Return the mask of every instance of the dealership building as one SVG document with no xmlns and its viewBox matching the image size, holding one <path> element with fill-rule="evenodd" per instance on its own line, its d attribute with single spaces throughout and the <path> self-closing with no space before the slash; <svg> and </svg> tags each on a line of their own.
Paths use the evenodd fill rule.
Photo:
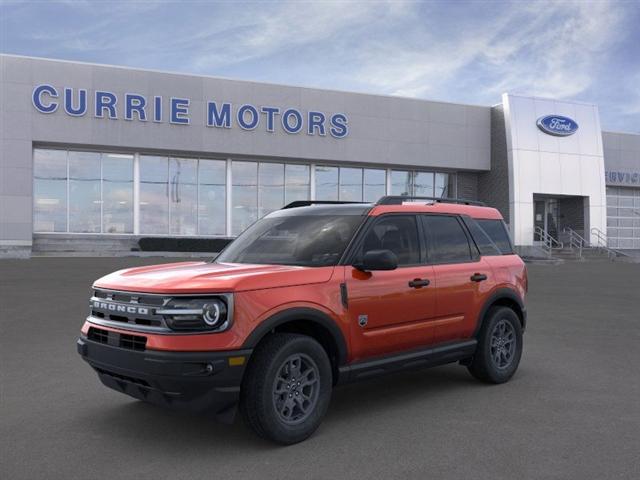
<svg viewBox="0 0 640 480">
<path fill-rule="evenodd" d="M 593 244 L 604 242 L 614 249 L 640 249 L 640 134 L 602 131 L 597 105 L 506 94 L 493 106 L 469 105 L 280 85 L 0 54 L 0 255 L 17 257 L 64 252 L 138 251 L 144 238 L 208 238 L 213 252 L 223 240 L 236 236 L 258 218 L 294 200 L 308 199 L 374 202 L 384 194 L 460 198 L 483 201 L 501 211 L 520 252 L 534 253 L 548 236 L 559 240 L 571 230 Z"/>
</svg>

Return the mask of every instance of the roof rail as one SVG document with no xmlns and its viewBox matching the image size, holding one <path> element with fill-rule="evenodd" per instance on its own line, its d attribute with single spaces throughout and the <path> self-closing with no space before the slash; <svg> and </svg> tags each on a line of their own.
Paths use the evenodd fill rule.
<svg viewBox="0 0 640 480">
<path fill-rule="evenodd" d="M 290 203 L 281 208 L 283 209 L 288 209 L 293 208 L 304 207 L 314 205 L 327 205 L 350 204 L 362 204 L 367 202 L 342 201 L 333 201 L 311 200 L 297 200 Z"/>
<path fill-rule="evenodd" d="M 442 197 L 411 196 L 396 195 L 398 196 L 382 196 L 376 203 L 376 205 L 400 205 L 405 202 L 427 200 L 436 203 L 449 203 L 469 205 L 480 206 L 486 206 L 485 202 L 476 201 L 472 200 Z"/>
</svg>

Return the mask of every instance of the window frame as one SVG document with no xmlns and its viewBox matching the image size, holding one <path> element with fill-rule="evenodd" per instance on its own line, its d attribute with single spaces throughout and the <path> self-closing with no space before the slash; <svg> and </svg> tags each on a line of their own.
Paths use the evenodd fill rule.
<svg viewBox="0 0 640 480">
<path fill-rule="evenodd" d="M 420 223 L 423 230 L 426 244 L 427 257 L 427 261 L 426 265 L 452 265 L 459 264 L 478 263 L 482 257 L 476 244 L 461 215 L 451 214 L 420 213 Z M 434 255 L 433 246 L 435 243 L 430 230 L 427 227 L 426 222 L 428 217 L 452 217 L 458 222 L 468 242 L 470 256 L 468 261 L 444 261 L 438 262 L 434 261 Z"/>
<path fill-rule="evenodd" d="M 508 229 L 503 219 L 493 219 L 479 218 L 477 219 L 473 219 L 483 231 L 484 231 L 488 238 L 492 240 L 496 246 L 500 251 L 500 255 L 495 256 L 511 255 L 515 254 L 515 248 Z M 481 225 L 480 221 L 494 221 L 499 223 L 506 237 L 510 250 L 503 252 L 495 241 L 487 231 Z"/>
<path fill-rule="evenodd" d="M 377 224 L 391 217 L 411 217 L 415 223 L 417 235 L 419 251 L 419 258 L 417 263 L 398 265 L 397 269 L 406 268 L 412 268 L 426 265 L 426 246 L 422 230 L 421 221 L 417 218 L 419 214 L 402 212 L 392 212 L 374 216 L 369 216 L 366 221 L 362 224 L 361 228 L 355 232 L 352 243 L 346 249 L 343 260 L 336 265 L 348 266 L 352 266 L 356 260 L 356 258 L 362 247 L 365 239 L 369 232 L 373 230 Z"/>
</svg>

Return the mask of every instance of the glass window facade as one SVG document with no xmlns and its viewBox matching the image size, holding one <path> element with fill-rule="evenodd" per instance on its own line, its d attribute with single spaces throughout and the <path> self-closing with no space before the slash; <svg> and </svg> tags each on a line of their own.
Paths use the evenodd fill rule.
<svg viewBox="0 0 640 480">
<path fill-rule="evenodd" d="M 140 181 L 140 198 L 139 202 L 140 222 L 140 233 L 145 234 L 168 234 L 169 190 L 169 182 L 168 161 L 168 157 L 145 156 L 141 156 L 139 161 Z"/>
<path fill-rule="evenodd" d="M 391 177 L 391 195 L 407 195 L 433 197 L 441 198 L 446 197 L 456 197 L 455 186 L 455 174 L 440 172 L 408 171 L 396 170 L 392 170 Z"/>
<path fill-rule="evenodd" d="M 101 233 L 101 154 L 92 152 L 72 152 L 68 154 L 69 174 L 69 231 L 81 233 Z"/>
<path fill-rule="evenodd" d="M 231 231 L 232 235 L 237 235 L 258 219 L 258 200 L 257 195 L 258 167 L 258 163 L 254 162 L 237 161 L 232 163 L 232 227 Z"/>
<path fill-rule="evenodd" d="M 278 163 L 260 163 L 258 167 L 258 218 L 281 208 L 285 203 L 285 173 L 284 164 Z"/>
<path fill-rule="evenodd" d="M 339 167 L 316 166 L 315 171 L 315 178 L 316 200 L 320 200 L 335 201 L 339 200 Z"/>
<path fill-rule="evenodd" d="M 640 188 L 618 187 L 607 187 L 607 236 L 608 246 L 612 248 L 627 249 L 640 249 Z"/>
<path fill-rule="evenodd" d="M 93 152 L 85 152 L 36 149 L 34 153 L 34 232 L 110 233 L 133 233 L 133 155 L 104 154 Z"/>
<path fill-rule="evenodd" d="M 363 201 L 374 202 L 384 195 L 455 196 L 456 175 L 451 173 L 291 163 L 193 158 L 126 153 L 108 153 L 36 148 L 34 152 L 34 231 L 38 233 L 54 232 L 188 236 L 236 236 L 259 218 L 293 201 L 310 199 L 313 193 L 318 200 Z"/>
<path fill-rule="evenodd" d="M 306 200 L 310 198 L 310 167 L 307 165 L 285 164 L 285 199 L 284 204 L 287 204 L 293 201 L 300 200 Z"/>
<path fill-rule="evenodd" d="M 67 152 L 60 150 L 34 150 L 34 230 L 40 232 L 64 232 L 68 231 L 67 199 L 68 173 Z"/>
<path fill-rule="evenodd" d="M 364 169 L 363 194 L 363 201 L 370 202 L 374 202 L 386 194 L 386 171 L 381 169 Z"/>
<path fill-rule="evenodd" d="M 133 233 L 133 155 L 113 154 L 102 154 L 102 232 L 116 234 Z"/>
<path fill-rule="evenodd" d="M 199 160 L 198 177 L 198 222 L 199 234 L 204 235 L 226 235 L 226 229 L 226 161 L 222 160 L 205 160 Z"/>
<path fill-rule="evenodd" d="M 197 235 L 197 206 L 198 192 L 197 171 L 198 163 L 197 159 L 169 158 L 169 180 L 170 184 L 169 207 L 169 231 L 170 235 Z"/>
</svg>

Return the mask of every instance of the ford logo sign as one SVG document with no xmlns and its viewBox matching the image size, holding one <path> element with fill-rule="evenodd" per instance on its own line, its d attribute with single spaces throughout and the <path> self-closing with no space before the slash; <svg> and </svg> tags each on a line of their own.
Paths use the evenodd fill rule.
<svg viewBox="0 0 640 480">
<path fill-rule="evenodd" d="M 550 135 L 559 136 L 569 136 L 575 133 L 578 129 L 578 124 L 570 118 L 558 115 L 550 115 L 539 118 L 537 121 L 537 125 L 540 130 Z"/>
</svg>

